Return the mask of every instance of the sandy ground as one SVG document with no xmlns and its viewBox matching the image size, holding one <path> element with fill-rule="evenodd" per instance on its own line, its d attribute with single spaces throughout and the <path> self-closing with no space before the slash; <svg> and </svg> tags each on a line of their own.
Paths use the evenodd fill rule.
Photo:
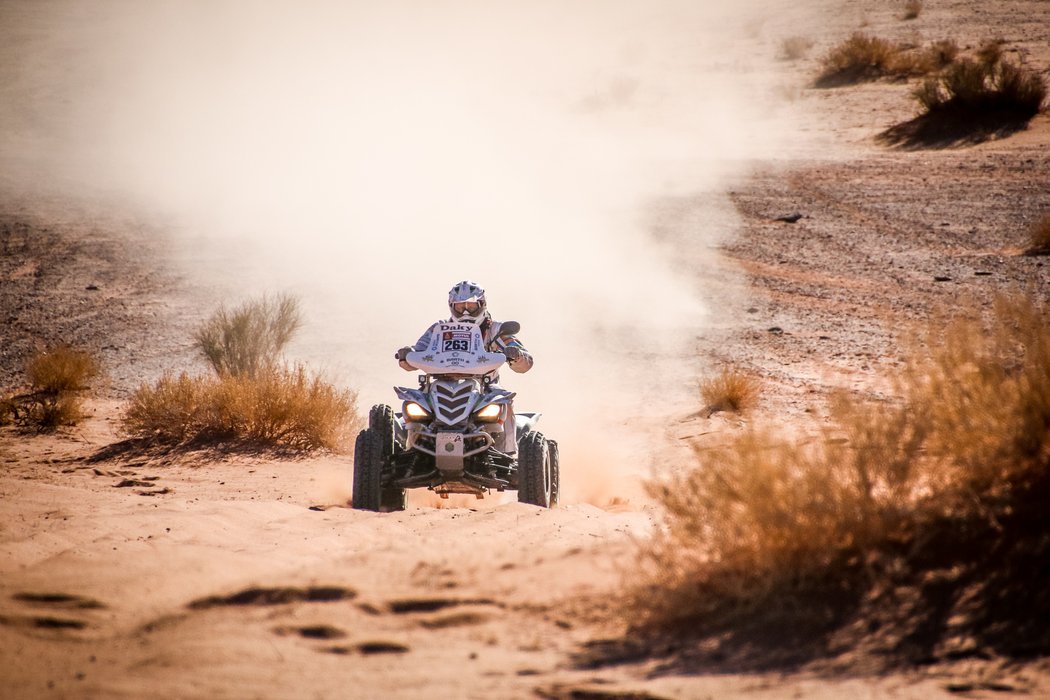
<svg viewBox="0 0 1050 700">
<path fill-rule="evenodd" d="M 656 660 L 590 669 L 576 660 L 584 645 L 623 631 L 615 594 L 659 513 L 572 503 L 548 512 L 515 503 L 452 508 L 416 506 L 401 514 L 381 515 L 348 510 L 350 458 L 339 454 L 284 461 L 263 455 L 113 455 L 123 399 L 138 382 L 195 362 L 185 338 L 202 314 L 196 292 L 167 267 L 165 246 L 141 224 L 63 202 L 9 201 L 0 215 L 0 313 L 4 318 L 0 381 L 17 387 L 21 363 L 31 350 L 61 338 L 97 350 L 109 371 L 80 426 L 48 436 L 0 430 L 0 697 L 415 697 L 434 693 L 449 697 L 649 698 L 656 697 L 999 697 L 1005 689 L 1050 697 L 1050 676 L 1041 664 L 943 664 L 886 675 L 823 676 L 815 672 L 740 674 L 662 668 Z M 832 15 L 808 58 L 779 65 L 780 76 L 801 108 L 822 116 L 815 128 L 836 147 L 834 159 L 815 149 L 761 163 L 729 195 L 743 220 L 738 236 L 723 245 L 720 259 L 696 271 L 720 313 L 697 345 L 710 364 L 731 363 L 757 373 L 766 388 L 760 407 L 750 416 L 679 417 L 672 438 L 716 440 L 747 422 L 772 421 L 804 431 L 819 425 L 829 392 L 843 389 L 859 396 L 883 395 L 901 359 L 901 341 L 937 309 L 960 304 L 988 305 L 998 291 L 1020 285 L 1050 294 L 1050 262 L 1020 255 L 1027 226 L 1050 207 L 1050 117 L 1041 115 L 1022 133 L 976 146 L 937 150 L 890 149 L 875 143 L 878 132 L 912 115 L 906 84 L 878 83 L 827 91 L 806 87 L 821 50 L 859 26 L 892 38 L 955 36 L 964 47 L 1004 34 L 1011 52 L 1045 71 L 1050 64 L 1050 11 L 1044 1 L 1002 3 L 980 14 L 967 2 L 939 3 L 913 24 L 898 20 L 899 10 L 845 3 Z M 654 203 L 658 224 L 673 227 L 705 206 L 704 198 L 683 197 Z M 768 51 L 794 32 L 788 23 L 755 30 Z M 794 211 L 803 215 L 795 224 L 771 220 Z"/>
<path fill-rule="evenodd" d="M 111 416 L 120 409 L 116 402 L 97 402 L 94 416 L 70 435 L 17 440 L 5 434 L 0 485 L 0 646 L 3 650 L 4 697 L 197 697 L 201 698 L 304 697 L 415 697 L 436 692 L 462 698 L 877 697 L 925 698 L 949 695 L 949 687 L 981 689 L 992 683 L 1023 690 L 1047 688 L 1031 669 L 953 667 L 874 677 L 826 676 L 815 673 L 726 674 L 666 672 L 657 660 L 593 669 L 577 661 L 586 645 L 617 634 L 621 617 L 613 597 L 654 520 L 653 511 L 613 512 L 577 503 L 548 511 L 515 503 L 480 509 L 416 507 L 400 514 L 380 515 L 347 509 L 349 461 L 341 456 L 288 461 L 243 457 L 199 461 L 139 458 L 119 461 L 97 458 L 100 449 L 116 440 Z"/>
</svg>

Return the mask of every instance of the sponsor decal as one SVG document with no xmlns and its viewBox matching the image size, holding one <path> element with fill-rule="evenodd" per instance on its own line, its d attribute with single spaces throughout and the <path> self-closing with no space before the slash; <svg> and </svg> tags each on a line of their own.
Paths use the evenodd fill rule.
<svg viewBox="0 0 1050 700">
<path fill-rule="evenodd" d="M 462 331 L 448 330 L 442 332 L 442 350 L 446 352 L 451 351 L 470 351 L 471 332 L 467 331 Z"/>
</svg>

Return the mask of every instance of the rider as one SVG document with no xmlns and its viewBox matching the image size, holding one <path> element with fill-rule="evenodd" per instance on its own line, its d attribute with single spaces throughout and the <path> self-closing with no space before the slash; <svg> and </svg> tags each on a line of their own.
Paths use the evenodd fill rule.
<svg viewBox="0 0 1050 700">
<path fill-rule="evenodd" d="M 502 322 L 493 321 L 488 311 L 484 290 L 474 282 L 464 280 L 453 286 L 449 293 L 448 302 L 451 315 L 450 322 L 478 324 L 481 331 L 486 352 L 501 352 L 506 356 L 508 366 L 517 373 L 527 372 L 533 365 L 533 359 L 519 340 L 513 334 L 500 335 Z M 433 325 L 419 339 L 414 346 L 407 346 L 399 349 L 396 355 L 400 366 L 408 372 L 417 369 L 406 361 L 407 353 L 413 351 L 422 351 L 430 345 L 432 339 Z M 510 453 L 516 451 L 516 433 L 514 423 L 513 407 L 511 403 L 506 423 L 506 452 Z M 499 380 L 498 373 L 493 373 L 491 380 L 494 385 Z"/>
<path fill-rule="evenodd" d="M 520 373 L 527 372 L 533 365 L 533 359 L 518 339 L 512 335 L 500 335 L 501 322 L 493 321 L 488 311 L 484 290 L 472 281 L 461 281 L 450 290 L 448 302 L 451 315 L 450 322 L 479 324 L 485 346 L 486 352 L 502 352 L 507 358 L 508 364 L 513 371 Z M 432 340 L 432 326 L 419 339 L 414 346 L 407 346 L 400 349 L 397 354 L 400 366 L 408 372 L 417 369 L 405 361 L 408 352 L 425 350 Z M 498 375 L 492 378 L 493 382 L 498 381 Z"/>
</svg>

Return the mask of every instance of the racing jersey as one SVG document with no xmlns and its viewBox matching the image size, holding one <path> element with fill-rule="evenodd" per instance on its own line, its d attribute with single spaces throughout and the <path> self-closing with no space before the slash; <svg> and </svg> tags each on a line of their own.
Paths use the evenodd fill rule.
<svg viewBox="0 0 1050 700">
<path fill-rule="evenodd" d="M 503 353 L 504 348 L 515 347 L 520 353 L 516 360 L 506 362 L 508 366 L 517 373 L 523 373 L 532 368 L 534 360 L 517 337 L 513 335 L 505 335 L 501 337 L 499 332 L 502 323 L 486 318 L 481 324 L 480 328 L 486 351 Z M 430 344 L 433 338 L 432 333 L 436 324 L 432 324 L 417 341 L 412 348 L 415 352 L 425 350 Z M 493 373 L 492 381 L 498 382 L 498 373 Z M 402 368 L 411 369 L 411 367 L 401 363 Z M 436 323 L 443 323 L 446 321 L 439 321 Z"/>
</svg>

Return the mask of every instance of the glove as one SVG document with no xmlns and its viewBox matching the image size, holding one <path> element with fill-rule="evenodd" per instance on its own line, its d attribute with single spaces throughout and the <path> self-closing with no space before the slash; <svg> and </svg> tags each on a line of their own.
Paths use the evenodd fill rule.
<svg viewBox="0 0 1050 700">
<path fill-rule="evenodd" d="M 395 354 L 395 358 L 400 361 L 406 361 L 408 353 L 413 351 L 413 348 L 409 346 L 406 346 L 399 349 Z"/>
<path fill-rule="evenodd" d="M 519 348 L 513 346 L 509 346 L 503 349 L 504 354 L 508 361 L 513 362 L 521 357 L 521 352 Z"/>
</svg>

